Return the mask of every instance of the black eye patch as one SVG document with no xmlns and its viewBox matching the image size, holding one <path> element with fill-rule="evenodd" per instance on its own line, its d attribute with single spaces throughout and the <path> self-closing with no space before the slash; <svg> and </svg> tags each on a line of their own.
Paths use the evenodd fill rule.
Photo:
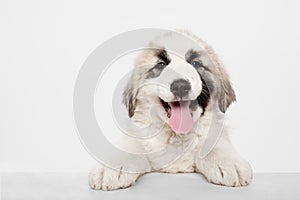
<svg viewBox="0 0 300 200">
<path fill-rule="evenodd" d="M 194 50 L 190 50 L 186 53 L 185 58 L 188 63 L 190 63 L 195 59 L 199 57 L 200 57 L 201 53 L 200 55 L 200 52 Z"/>
<path fill-rule="evenodd" d="M 194 51 L 195 50 L 191 50 L 189 51 L 188 51 L 185 57 L 186 57 L 186 61 L 194 67 L 195 67 L 195 68 L 199 73 L 203 70 L 208 71 L 210 70 L 205 66 L 203 64 L 201 60 L 199 60 L 200 54 L 201 56 L 200 52 Z"/>
<path fill-rule="evenodd" d="M 163 70 L 170 62 L 171 61 L 168 55 L 167 54 L 166 50 L 162 49 L 157 52 L 155 56 L 158 58 L 158 63 L 153 67 L 147 71 L 146 79 L 147 78 L 155 78 L 159 76 Z"/>
<path fill-rule="evenodd" d="M 163 70 L 167 65 L 165 63 L 161 62 L 157 63 L 154 67 L 147 71 L 146 79 L 147 78 L 155 78 L 159 76 Z"/>
<path fill-rule="evenodd" d="M 170 62 L 170 59 L 166 51 L 167 50 L 162 49 L 160 50 L 156 53 L 156 55 L 158 58 L 158 59 L 167 64 L 171 63 Z"/>
</svg>

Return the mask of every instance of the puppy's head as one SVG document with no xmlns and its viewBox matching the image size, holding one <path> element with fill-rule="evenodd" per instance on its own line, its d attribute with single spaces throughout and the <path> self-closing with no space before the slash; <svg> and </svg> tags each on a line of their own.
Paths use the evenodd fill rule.
<svg viewBox="0 0 300 200">
<path fill-rule="evenodd" d="M 195 121 L 201 121 L 201 117 L 208 112 L 218 110 L 224 113 L 229 106 L 235 99 L 235 95 L 226 72 L 218 60 L 212 49 L 207 46 L 204 42 L 187 32 L 181 32 L 176 34 L 172 33 L 157 38 L 149 44 L 149 48 L 143 51 L 137 59 L 133 73 L 125 89 L 123 102 L 124 102 L 128 110 L 129 117 L 140 124 L 154 123 L 153 118 L 162 122 L 167 122 L 168 126 L 176 133 L 181 134 L 189 133 L 195 125 Z M 177 34 L 188 38 L 198 44 L 199 46 L 190 45 L 179 42 Z M 150 112 L 154 106 L 156 109 L 154 115 Z M 179 49 L 179 51 L 172 51 L 172 49 Z"/>
</svg>

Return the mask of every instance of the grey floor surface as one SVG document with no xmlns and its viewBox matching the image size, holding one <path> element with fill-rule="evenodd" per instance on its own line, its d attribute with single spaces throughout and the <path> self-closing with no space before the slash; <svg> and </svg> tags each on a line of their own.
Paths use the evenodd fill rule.
<svg viewBox="0 0 300 200">
<path fill-rule="evenodd" d="M 107 192 L 103 191 L 93 191 L 88 187 L 87 178 L 87 174 L 79 173 L 75 174 L 69 173 L 1 173 L 1 200 L 13 200 L 18 199 L 27 200 L 32 200 L 36 199 L 41 200 L 48 200 L 70 199 L 75 200 L 79 199 L 84 200 L 95 199 L 99 200 L 114 199 L 130 200 L 135 199 L 143 200 L 144 199 L 170 199 L 174 200 L 179 199 L 185 199 L 189 200 L 196 199 L 200 199 L 204 200 L 209 199 L 220 199 L 224 200 L 228 199 L 232 200 L 261 199 L 265 200 L 270 199 L 274 200 L 278 199 L 285 200 L 300 200 L 300 174 L 293 174 L 289 173 L 279 174 L 255 174 L 254 179 L 251 185 L 247 187 L 237 188 L 232 188 L 214 185 L 207 183 L 201 175 L 195 174 L 149 174 L 142 177 L 139 180 L 133 187 L 120 190 Z"/>
</svg>

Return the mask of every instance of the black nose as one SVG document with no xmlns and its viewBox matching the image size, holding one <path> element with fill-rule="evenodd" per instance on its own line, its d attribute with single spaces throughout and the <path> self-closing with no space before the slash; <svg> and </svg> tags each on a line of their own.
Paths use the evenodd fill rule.
<svg viewBox="0 0 300 200">
<path fill-rule="evenodd" d="M 190 83 L 186 80 L 182 79 L 178 79 L 176 80 L 172 83 L 170 87 L 170 91 L 177 97 L 181 98 L 187 95 L 190 90 L 191 90 L 191 86 Z"/>
</svg>

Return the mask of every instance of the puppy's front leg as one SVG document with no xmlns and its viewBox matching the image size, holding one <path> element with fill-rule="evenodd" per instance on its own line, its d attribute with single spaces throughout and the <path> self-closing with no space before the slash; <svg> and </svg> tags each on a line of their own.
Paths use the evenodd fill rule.
<svg viewBox="0 0 300 200">
<path fill-rule="evenodd" d="M 252 169 L 248 162 L 246 161 L 237 154 L 228 138 L 221 138 L 211 152 L 205 157 L 200 159 L 199 153 L 196 162 L 196 170 L 205 176 L 208 181 L 212 183 L 221 185 L 230 186 L 246 186 L 251 182 L 252 178 Z"/>
<path fill-rule="evenodd" d="M 141 173 L 132 173 L 126 172 L 121 168 L 117 170 L 116 169 L 112 169 L 101 164 L 98 165 L 98 166 L 93 169 L 90 173 L 89 179 L 89 183 L 91 188 L 97 190 L 113 190 L 125 188 L 129 187 L 135 183 L 138 178 L 143 174 Z"/>
</svg>

